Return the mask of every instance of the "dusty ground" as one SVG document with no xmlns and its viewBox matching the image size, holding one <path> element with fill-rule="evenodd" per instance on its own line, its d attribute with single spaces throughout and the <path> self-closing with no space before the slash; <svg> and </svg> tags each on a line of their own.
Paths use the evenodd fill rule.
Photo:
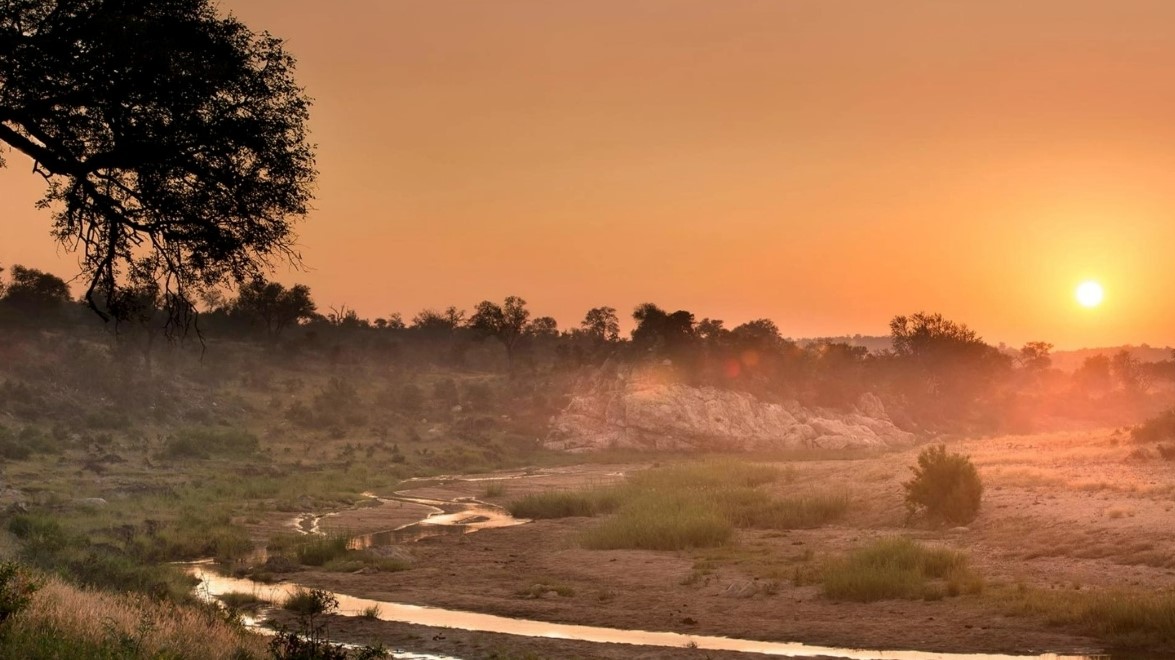
<svg viewBox="0 0 1175 660">
<path fill-rule="evenodd" d="M 854 459 L 777 461 L 793 474 L 786 484 L 774 486 L 782 493 L 844 488 L 853 498 L 847 519 L 822 529 L 784 532 L 745 531 L 727 548 L 686 552 L 594 551 L 579 548 L 576 536 L 595 521 L 586 518 L 540 521 L 510 528 L 483 530 L 463 537 L 430 539 L 411 545 L 414 568 L 400 573 L 354 574 L 303 571 L 295 576 L 300 583 L 363 597 L 559 622 L 854 647 L 983 652 L 1085 652 L 1099 649 L 1100 643 L 1035 619 L 1001 615 L 998 591 L 1016 584 L 1070 590 L 1115 587 L 1175 589 L 1175 464 L 1132 458 L 1133 443 L 1111 430 L 1079 433 L 975 439 L 949 443 L 951 450 L 972 454 L 987 487 L 981 516 L 966 529 L 936 530 L 907 525 L 900 488 L 919 449 Z M 869 539 L 896 533 L 967 550 L 989 586 L 985 594 L 934 601 L 887 601 L 869 604 L 831 602 L 810 582 L 820 563 Z M 676 650 L 654 650 L 451 632 L 354 619 L 338 623 L 339 632 L 366 640 L 407 641 L 416 636 L 411 648 L 430 648 L 468 657 L 638 657 L 689 657 Z M 427 497 L 477 497 L 503 504 L 526 492 L 607 483 L 643 465 L 570 467 L 539 477 L 504 479 L 496 482 L 455 480 L 416 484 L 411 493 Z M 354 533 L 388 529 L 412 514 L 392 505 L 340 513 L 321 520 L 323 529 L 346 529 Z"/>
</svg>

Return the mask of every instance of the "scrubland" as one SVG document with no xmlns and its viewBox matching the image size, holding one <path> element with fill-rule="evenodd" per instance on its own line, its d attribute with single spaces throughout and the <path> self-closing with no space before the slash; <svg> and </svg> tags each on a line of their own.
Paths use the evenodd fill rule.
<svg viewBox="0 0 1175 660">
<path fill-rule="evenodd" d="M 738 455 L 673 455 L 620 451 L 572 456 L 544 450 L 539 443 L 574 374 L 535 367 L 513 376 L 475 348 L 461 369 L 401 360 L 373 360 L 370 352 L 314 350 L 294 361 L 242 343 L 167 348 L 153 357 L 151 371 L 127 369 L 99 342 L 22 337 L 0 349 L 0 444 L 3 518 L 0 557 L 17 560 L 44 585 L 28 608 L 3 624 L 6 657 L 208 657 L 265 657 L 266 643 L 197 601 L 191 580 L 173 562 L 213 558 L 224 572 L 264 581 L 283 580 L 357 596 L 562 622 L 851 646 L 959 651 L 1126 650 L 1160 657 L 1175 650 L 1175 533 L 1169 524 L 1175 501 L 1174 436 L 1160 425 L 1140 433 L 1083 422 L 1065 431 L 924 433 L 971 457 L 986 487 L 979 518 L 964 527 L 936 525 L 907 513 L 902 488 L 920 447 L 891 451 L 797 451 Z M 621 649 L 425 630 L 360 616 L 331 618 L 331 632 L 343 641 L 397 643 L 459 655 L 626 657 Z M 432 538 L 394 547 L 352 548 L 353 536 L 385 531 L 427 516 L 428 507 L 378 500 L 397 491 L 433 499 L 475 498 L 507 508 L 527 525 Z M 231 611 L 252 611 L 277 605 L 245 592 L 224 599 Z"/>
</svg>

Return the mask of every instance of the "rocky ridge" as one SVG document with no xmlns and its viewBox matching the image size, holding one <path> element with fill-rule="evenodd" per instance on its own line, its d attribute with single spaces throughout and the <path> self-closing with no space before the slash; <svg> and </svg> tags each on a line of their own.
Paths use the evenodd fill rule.
<svg viewBox="0 0 1175 660">
<path fill-rule="evenodd" d="M 669 381 L 648 373 L 604 369 L 576 392 L 567 407 L 553 419 L 546 447 L 579 452 L 616 448 L 660 450 L 749 451 L 810 448 L 824 449 L 905 447 L 915 442 L 915 436 L 894 426 L 880 400 L 872 394 L 864 394 L 851 411 L 804 408 L 795 402 L 779 403 L 765 402 L 748 393 L 709 387 L 695 387 Z"/>
</svg>

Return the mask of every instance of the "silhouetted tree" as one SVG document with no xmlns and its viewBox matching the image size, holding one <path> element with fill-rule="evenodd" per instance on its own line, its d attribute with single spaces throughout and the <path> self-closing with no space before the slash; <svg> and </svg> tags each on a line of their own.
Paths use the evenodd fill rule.
<svg viewBox="0 0 1175 660">
<path fill-rule="evenodd" d="M 694 337 L 694 315 L 688 311 L 680 310 L 669 314 L 653 303 L 645 303 L 636 307 L 633 313 L 633 317 L 637 324 L 632 333 L 634 347 L 648 351 L 666 350 L 672 352 L 688 346 Z"/>
<path fill-rule="evenodd" d="M 1049 369 L 1052 364 L 1052 359 L 1050 353 L 1053 348 L 1053 344 L 1041 341 L 1027 342 L 1020 350 L 1019 355 L 1020 362 L 1024 368 L 1035 371 L 1041 371 Z"/>
<path fill-rule="evenodd" d="M 337 328 L 343 328 L 352 329 L 369 327 L 369 322 L 365 319 L 361 318 L 355 310 L 350 308 L 344 304 L 337 308 L 331 306 L 331 311 L 325 315 L 324 319 L 329 324 Z"/>
<path fill-rule="evenodd" d="M 897 316 L 890 323 L 894 357 L 899 367 L 905 367 L 903 376 L 909 379 L 904 388 L 905 394 L 913 399 L 914 412 L 936 422 L 962 418 L 980 398 L 990 393 L 999 372 L 1010 369 L 1011 359 L 983 341 L 976 333 L 965 325 L 945 319 L 941 314 L 918 313 L 911 316 Z"/>
<path fill-rule="evenodd" d="M 53 235 L 68 249 L 80 249 L 82 270 L 90 282 L 84 297 L 100 315 L 112 309 L 108 299 L 98 305 L 96 296 L 114 296 L 132 264 L 160 275 L 163 289 L 189 301 L 203 289 L 249 281 L 275 257 L 295 260 L 291 219 L 305 215 L 315 174 L 313 151 L 307 140 L 308 99 L 293 78 L 294 61 L 275 36 L 255 33 L 232 16 L 220 17 L 213 0 L 155 0 L 151 2 L 118 2 L 107 0 L 19 0 L 0 3 L 0 140 L 33 160 L 33 169 L 48 185 L 40 204 L 54 210 Z"/>
<path fill-rule="evenodd" d="M 454 330 L 462 326 L 465 321 L 465 312 L 451 305 L 445 311 L 441 312 L 431 309 L 422 310 L 413 318 L 411 327 L 412 329 L 428 336 L 435 337 L 450 335 Z"/>
<path fill-rule="evenodd" d="M 536 318 L 527 325 L 526 330 L 529 335 L 538 338 L 550 339 L 557 338 L 559 334 L 557 321 L 553 317 L 547 316 Z"/>
<path fill-rule="evenodd" d="M 14 265 L 11 270 L 10 281 L 5 290 L 3 301 L 9 308 L 30 320 L 42 319 L 59 314 L 64 306 L 70 302 L 70 294 L 68 286 L 61 278 L 37 269 Z"/>
<path fill-rule="evenodd" d="M 106 298 L 110 307 L 108 311 L 112 317 L 116 319 L 115 330 L 120 345 L 130 347 L 137 342 L 143 356 L 148 373 L 152 371 L 152 351 L 157 335 L 166 328 L 166 323 L 160 322 L 162 311 L 168 305 L 158 283 L 152 278 L 133 271 L 128 283 Z"/>
<path fill-rule="evenodd" d="M 764 353 L 771 353 L 776 352 L 783 340 L 775 323 L 768 319 L 757 319 L 735 327 L 730 332 L 730 341 L 737 350 L 755 350 Z"/>
<path fill-rule="evenodd" d="M 921 359 L 935 359 L 941 356 L 955 354 L 961 351 L 977 351 L 986 346 L 974 331 L 965 325 L 945 319 L 941 314 L 928 314 L 920 312 L 910 316 L 896 316 L 890 323 L 893 351 L 900 356 Z"/>
<path fill-rule="evenodd" d="M 1126 392 L 1136 394 L 1145 390 L 1147 384 L 1146 375 L 1139 360 L 1128 351 L 1124 349 L 1117 352 L 1110 360 L 1110 367 L 1114 377 Z"/>
<path fill-rule="evenodd" d="M 619 321 L 614 308 L 610 307 L 598 307 L 589 309 L 580 325 L 584 332 L 589 336 L 603 341 L 612 342 L 619 341 Z"/>
<path fill-rule="evenodd" d="M 724 322 L 718 319 L 703 318 L 697 325 L 695 329 L 695 333 L 698 338 L 710 345 L 716 345 L 721 342 L 730 334 L 728 330 L 724 328 Z"/>
<path fill-rule="evenodd" d="M 814 402 L 818 405 L 827 406 L 845 406 L 854 404 L 868 388 L 865 376 L 865 369 L 870 359 L 867 348 L 846 343 L 825 341 L 811 346 L 808 352 L 815 358 L 815 364 L 810 385 Z"/>
<path fill-rule="evenodd" d="M 1079 385 L 1089 393 L 1103 393 L 1109 390 L 1112 384 L 1111 369 L 1111 362 L 1109 357 L 1101 354 L 1097 354 L 1086 357 L 1081 365 L 1074 374 L 1075 379 Z"/>
<path fill-rule="evenodd" d="M 526 308 L 526 301 L 516 296 L 509 296 L 504 300 L 504 305 L 500 306 L 490 301 L 483 301 L 477 305 L 474 313 L 468 323 L 469 327 L 481 335 L 498 339 L 506 349 L 508 363 L 513 363 L 515 349 L 527 330 L 530 313 Z"/>
<path fill-rule="evenodd" d="M 299 284 L 288 289 L 281 284 L 257 278 L 242 286 L 237 297 L 232 306 L 234 312 L 264 326 L 268 338 L 277 339 L 283 330 L 292 325 L 315 318 L 316 305 L 312 299 L 309 287 Z"/>
</svg>

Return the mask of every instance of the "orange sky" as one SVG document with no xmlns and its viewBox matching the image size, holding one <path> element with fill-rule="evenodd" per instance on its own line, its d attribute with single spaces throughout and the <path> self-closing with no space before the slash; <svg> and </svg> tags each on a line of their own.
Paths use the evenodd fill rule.
<svg viewBox="0 0 1175 660">
<path fill-rule="evenodd" d="M 968 323 L 989 341 L 1049 340 L 1062 347 L 1132 343 L 1175 344 L 1175 258 L 1175 2 L 1079 0 L 1030 1 L 568 0 L 226 0 L 221 4 L 254 27 L 283 36 L 300 63 L 298 76 L 316 101 L 312 124 L 321 173 L 315 211 L 299 230 L 309 273 L 278 272 L 277 279 L 309 283 L 322 307 L 345 304 L 370 317 L 455 304 L 469 309 L 479 300 L 521 294 L 535 311 L 571 326 L 592 306 L 611 305 L 625 313 L 643 300 L 737 323 L 766 315 L 788 336 L 884 332 L 892 315 L 928 309 Z M 48 216 L 32 208 L 41 186 L 24 159 L 14 156 L 0 175 L 0 264 L 22 263 L 73 275 L 76 262 L 51 244 Z M 1102 281 L 1108 297 L 1098 310 L 1079 309 L 1071 292 L 1086 277 Z"/>
</svg>

